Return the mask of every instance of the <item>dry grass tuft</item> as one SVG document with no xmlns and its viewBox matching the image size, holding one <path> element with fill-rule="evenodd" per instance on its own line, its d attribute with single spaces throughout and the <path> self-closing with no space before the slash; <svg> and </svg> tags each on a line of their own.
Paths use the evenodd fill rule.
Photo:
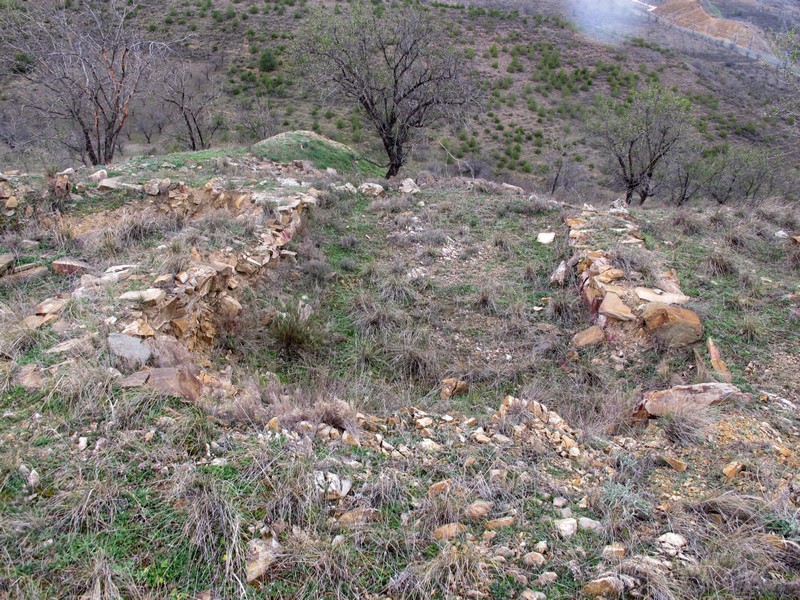
<svg viewBox="0 0 800 600">
<path fill-rule="evenodd" d="M 691 409 L 676 411 L 664 416 L 660 420 L 664 434 L 671 443 L 681 446 L 689 446 L 701 443 L 705 440 L 705 434 L 708 428 L 716 419 L 715 414 L 709 409 L 704 409 L 697 407 Z"/>
<path fill-rule="evenodd" d="M 388 361 L 394 368 L 396 373 L 406 380 L 417 380 L 421 382 L 432 382 L 436 378 L 439 368 L 436 352 L 431 348 L 428 337 L 417 331 L 403 331 L 384 347 Z"/>
<path fill-rule="evenodd" d="M 693 236 L 702 232 L 703 226 L 700 220 L 691 213 L 685 210 L 680 210 L 673 215 L 672 224 L 678 228 L 684 235 Z"/>
<path fill-rule="evenodd" d="M 730 256 L 724 252 L 719 250 L 714 250 L 703 260 L 703 269 L 705 273 L 711 276 L 721 276 L 734 275 L 738 273 L 738 269 L 736 264 Z"/>
</svg>

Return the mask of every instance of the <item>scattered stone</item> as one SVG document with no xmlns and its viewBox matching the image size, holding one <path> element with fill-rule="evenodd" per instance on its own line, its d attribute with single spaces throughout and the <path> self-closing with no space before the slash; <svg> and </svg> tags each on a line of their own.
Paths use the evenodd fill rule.
<svg viewBox="0 0 800 600">
<path fill-rule="evenodd" d="M 543 592 L 531 590 L 532 589 L 527 589 L 522 592 L 520 599 L 523 600 L 546 600 L 547 596 Z"/>
<path fill-rule="evenodd" d="M 379 516 L 380 513 L 377 509 L 371 508 L 360 507 L 342 514 L 337 520 L 338 524 L 347 527 L 355 527 L 363 525 L 376 520 Z"/>
<path fill-rule="evenodd" d="M 48 354 L 70 354 L 74 355 L 90 353 L 94 347 L 91 333 L 80 337 L 67 340 L 52 347 L 44 352 Z"/>
<path fill-rule="evenodd" d="M 664 461 L 664 462 L 677 472 L 682 472 L 686 471 L 688 467 L 687 463 L 679 459 L 666 455 L 661 457 Z"/>
<path fill-rule="evenodd" d="M 562 537 L 567 538 L 574 536 L 577 531 L 578 523 L 576 519 L 572 518 L 563 518 L 555 521 L 555 525 L 558 532 Z"/>
<path fill-rule="evenodd" d="M 456 522 L 443 525 L 435 529 L 433 533 L 433 538 L 437 540 L 448 540 L 456 537 L 467 529 L 465 525 Z"/>
<path fill-rule="evenodd" d="M 343 478 L 336 474 L 331 472 L 314 471 L 314 480 L 317 490 L 324 495 L 327 500 L 336 501 L 345 497 L 349 492 L 352 487 L 352 483 L 348 478 Z"/>
<path fill-rule="evenodd" d="M 152 337 L 156 335 L 155 330 L 147 323 L 141 319 L 137 319 L 130 323 L 123 329 L 123 333 L 127 335 L 140 337 L 144 338 L 148 337 Z"/>
<path fill-rule="evenodd" d="M 83 261 L 73 258 L 65 257 L 52 262 L 52 268 L 54 273 L 61 275 L 66 275 L 81 274 L 91 269 L 91 265 Z"/>
<path fill-rule="evenodd" d="M 467 392 L 468 386 L 466 382 L 458 380 L 454 378 L 447 378 L 442 381 L 441 386 L 440 398 L 443 400 L 447 400 L 455 396 Z"/>
<path fill-rule="evenodd" d="M 543 540 L 538 542 L 534 545 L 534 551 L 544 554 L 548 551 L 548 545 L 547 541 Z"/>
<path fill-rule="evenodd" d="M 618 295 L 612 292 L 607 292 L 599 308 L 598 314 L 621 321 L 632 321 L 636 319 L 629 307 L 620 299 Z"/>
<path fill-rule="evenodd" d="M 150 374 L 150 370 L 144 370 L 130 375 L 118 381 L 118 385 L 123 388 L 128 388 L 143 387 L 148 381 Z"/>
<path fill-rule="evenodd" d="M 495 519 L 486 522 L 485 527 L 490 530 L 500 529 L 502 528 L 511 527 L 514 523 L 514 516 L 508 516 Z"/>
<path fill-rule="evenodd" d="M 15 261 L 14 255 L 9 253 L 0 254 L 0 276 L 2 276 L 5 272 L 9 271 L 13 268 Z"/>
<path fill-rule="evenodd" d="M 416 194 L 421 191 L 413 179 L 407 178 L 402 181 L 399 187 L 399 192 L 407 194 Z"/>
<path fill-rule="evenodd" d="M 688 309 L 673 306 L 658 302 L 651 302 L 645 306 L 643 313 L 645 328 L 659 343 L 663 348 L 675 348 L 687 346 L 698 341 L 702 338 L 704 330 L 702 323 L 696 313 Z"/>
<path fill-rule="evenodd" d="M 5 205 L 6 210 L 13 210 L 17 208 L 19 203 L 18 204 L 18 200 L 15 196 L 11 196 L 6 200 Z"/>
<path fill-rule="evenodd" d="M 741 462 L 737 461 L 732 461 L 726 465 L 723 469 L 723 473 L 725 477 L 729 479 L 733 479 L 737 477 L 737 475 L 746 469 L 746 465 Z"/>
<path fill-rule="evenodd" d="M 685 537 L 679 534 L 669 532 L 662 535 L 657 540 L 662 544 L 679 548 L 683 547 L 688 543 Z"/>
<path fill-rule="evenodd" d="M 280 549 L 279 543 L 273 538 L 266 540 L 256 538 L 250 541 L 248 545 L 246 559 L 246 579 L 248 583 L 255 581 L 263 577 L 278 556 Z"/>
<path fill-rule="evenodd" d="M 379 196 L 383 194 L 385 190 L 381 185 L 373 183 L 362 183 L 358 188 L 358 192 L 366 195 L 375 196 Z"/>
<path fill-rule="evenodd" d="M 659 289 L 653 289 L 642 287 L 636 287 L 635 292 L 638 298 L 646 302 L 656 302 L 668 305 L 677 304 L 684 304 L 690 301 L 691 298 L 680 293 L 665 292 Z"/>
<path fill-rule="evenodd" d="M 662 416 L 686 410 L 695 410 L 699 408 L 705 408 L 719 403 L 734 395 L 741 393 L 737 387 L 726 383 L 703 383 L 701 384 L 676 386 L 666 390 L 646 392 L 636 410 L 635 416 L 640 417 Z"/>
<path fill-rule="evenodd" d="M 546 559 L 541 553 L 533 551 L 528 553 L 523 556 L 522 560 L 525 565 L 529 567 L 533 567 L 537 568 L 541 567 L 546 563 Z"/>
<path fill-rule="evenodd" d="M 32 490 L 38 489 L 40 482 L 40 477 L 35 469 L 31 469 L 27 477 L 27 487 Z"/>
<path fill-rule="evenodd" d="M 566 280 L 567 270 L 567 265 L 566 261 L 562 261 L 551 275 L 551 276 L 549 281 L 551 285 L 556 285 L 563 286 Z"/>
<path fill-rule="evenodd" d="M 779 239 L 788 239 L 789 235 L 786 231 L 782 230 L 779 230 L 774 233 L 775 237 Z"/>
<path fill-rule="evenodd" d="M 448 479 L 431 484 L 428 489 L 428 496 L 432 498 L 446 493 L 450 490 L 451 485 L 451 481 Z"/>
<path fill-rule="evenodd" d="M 83 437 L 79 437 L 78 444 L 78 451 L 82 452 L 85 451 L 88 446 L 88 439 L 89 438 L 81 436 Z"/>
<path fill-rule="evenodd" d="M 605 340 L 605 333 L 600 327 L 595 325 L 588 328 L 574 335 L 572 339 L 572 346 L 579 349 L 603 343 Z"/>
<path fill-rule="evenodd" d="M 56 298 L 48 298 L 37 305 L 35 309 L 35 314 L 44 316 L 47 315 L 58 315 L 64 308 L 68 300 Z"/>
<path fill-rule="evenodd" d="M 360 441 L 348 431 L 346 429 L 342 434 L 341 439 L 343 444 L 347 446 L 360 447 L 361 445 Z"/>
<path fill-rule="evenodd" d="M 592 598 L 597 598 L 601 597 L 608 598 L 618 597 L 624 592 L 625 586 L 621 579 L 615 576 L 610 575 L 595 579 L 586 584 L 582 589 L 582 593 L 586 596 Z"/>
<path fill-rule="evenodd" d="M 590 518 L 584 517 L 579 517 L 578 522 L 579 528 L 582 530 L 594 532 L 598 532 L 602 530 L 602 523 L 596 520 Z"/>
<path fill-rule="evenodd" d="M 166 291 L 156 288 L 151 288 L 146 290 L 125 292 L 118 298 L 122 301 L 136 302 L 149 305 L 153 305 L 157 304 L 166 298 Z"/>
<path fill-rule="evenodd" d="M 540 574 L 536 581 L 537 585 L 545 587 L 554 583 L 557 581 L 558 577 L 557 573 L 553 572 L 545 572 Z"/>
<path fill-rule="evenodd" d="M 106 170 L 101 169 L 89 175 L 88 179 L 93 182 L 99 182 L 105 179 L 107 179 L 108 175 Z"/>
<path fill-rule="evenodd" d="M 552 232 L 540 232 L 537 236 L 537 242 L 546 245 L 550 244 L 554 241 L 556 233 Z"/>
<path fill-rule="evenodd" d="M 605 546 L 602 551 L 602 557 L 607 560 L 622 559 L 626 554 L 626 549 L 622 544 L 618 543 L 613 543 L 613 544 Z"/>
<path fill-rule="evenodd" d="M 44 375 L 38 365 L 32 363 L 22 367 L 17 373 L 14 380 L 17 385 L 19 385 L 28 391 L 39 391 L 44 388 L 45 382 Z"/>
<path fill-rule="evenodd" d="M 201 381 L 192 373 L 186 368 L 172 367 L 150 369 L 147 381 L 147 386 L 163 394 L 170 396 L 182 397 L 194 401 L 198 399 L 202 394 L 203 387 Z"/>
<path fill-rule="evenodd" d="M 113 355 L 123 359 L 131 367 L 135 368 L 146 365 L 151 356 L 151 350 L 147 344 L 140 338 L 129 335 L 117 333 L 109 334 L 107 342 L 110 351 Z"/>
<path fill-rule="evenodd" d="M 12 286 L 27 283 L 45 277 L 51 273 L 48 268 L 44 266 L 38 266 L 32 265 L 23 269 L 17 268 L 18 270 L 11 274 L 0 278 L 0 285 L 7 286 Z"/>
<path fill-rule="evenodd" d="M 472 503 L 464 510 L 464 518 L 475 521 L 483 519 L 491 512 L 493 505 L 490 501 L 479 500 Z"/>
<path fill-rule="evenodd" d="M 722 360 L 721 355 L 713 339 L 710 337 L 706 340 L 712 367 L 720 379 L 726 383 L 731 383 L 732 379 L 732 375 L 729 370 L 725 362 Z"/>
<path fill-rule="evenodd" d="M 561 496 L 559 496 L 553 499 L 553 506 L 556 508 L 562 508 L 566 507 L 568 503 L 568 499 Z"/>
</svg>

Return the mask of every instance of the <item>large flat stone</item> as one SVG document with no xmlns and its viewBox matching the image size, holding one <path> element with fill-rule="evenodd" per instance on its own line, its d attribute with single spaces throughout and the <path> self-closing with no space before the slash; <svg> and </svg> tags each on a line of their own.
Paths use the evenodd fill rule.
<svg viewBox="0 0 800 600">
<path fill-rule="evenodd" d="M 599 314 L 621 321 L 632 321 L 636 319 L 631 310 L 620 298 L 616 293 L 611 292 L 607 292 L 599 308 Z"/>
<path fill-rule="evenodd" d="M 572 345 L 576 348 L 583 348 L 599 344 L 605 341 L 605 333 L 600 327 L 595 325 L 575 334 L 572 339 Z"/>
<path fill-rule="evenodd" d="M 656 416 L 663 416 L 679 412 L 703 409 L 721 402 L 741 392 L 736 386 L 725 383 L 704 383 L 702 384 L 676 386 L 666 390 L 646 392 L 637 408 L 637 416 L 643 417 Z"/>
<path fill-rule="evenodd" d="M 51 265 L 54 273 L 61 275 L 83 274 L 92 267 L 87 263 L 78 259 L 67 257 L 55 260 Z"/>
<path fill-rule="evenodd" d="M 129 335 L 118 333 L 113 333 L 108 336 L 108 344 L 110 352 L 114 355 L 124 360 L 130 367 L 134 368 L 142 366 L 146 364 L 150 358 L 151 354 L 151 349 L 141 338 Z"/>
<path fill-rule="evenodd" d="M 168 367 L 151 369 L 149 378 L 146 385 L 151 388 L 165 395 L 181 397 L 194 401 L 198 399 L 202 394 L 202 384 L 198 378 L 185 368 Z"/>
<path fill-rule="evenodd" d="M 646 305 L 643 314 L 646 329 L 664 348 L 673 348 L 687 346 L 702 339 L 704 328 L 697 314 L 688 309 L 669 305 L 658 302 L 651 302 Z"/>
</svg>

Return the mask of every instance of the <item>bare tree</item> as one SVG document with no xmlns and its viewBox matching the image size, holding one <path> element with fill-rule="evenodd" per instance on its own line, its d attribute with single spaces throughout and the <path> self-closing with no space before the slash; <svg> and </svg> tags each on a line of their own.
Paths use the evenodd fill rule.
<svg viewBox="0 0 800 600">
<path fill-rule="evenodd" d="M 210 65 L 204 70 L 185 62 L 167 65 L 170 74 L 165 76 L 159 96 L 162 101 L 173 110 L 179 121 L 177 138 L 189 149 L 193 151 L 210 148 L 214 135 L 225 125 L 223 115 L 218 110 L 223 93 L 213 74 L 214 69 Z"/>
<path fill-rule="evenodd" d="M 477 104 L 479 91 L 463 57 L 447 43 L 447 35 L 435 20 L 434 13 L 425 14 L 418 9 L 409 7 L 391 10 L 379 17 L 363 0 L 352 5 L 349 15 L 343 17 L 321 12 L 297 42 L 299 61 L 311 84 L 327 95 L 337 95 L 360 106 L 380 137 L 388 158 L 387 178 L 396 175 L 408 158 L 417 132 L 440 121 L 460 121 L 466 118 Z"/>
<path fill-rule="evenodd" d="M 792 90 L 788 100 L 781 107 L 781 113 L 795 123 L 795 136 L 800 135 L 800 86 L 800 31 L 796 28 L 786 32 L 774 35 L 771 40 L 772 49 L 780 63 L 779 72 L 784 83 L 788 85 Z"/>
<path fill-rule="evenodd" d="M 267 97 L 259 97 L 254 99 L 245 101 L 239 104 L 236 119 L 236 126 L 243 139 L 249 141 L 260 141 L 273 136 L 278 132 L 278 120 L 272 111 L 272 108 Z"/>
<path fill-rule="evenodd" d="M 620 102 L 608 100 L 601 104 L 588 121 L 589 132 L 612 159 L 614 175 L 625 189 L 627 204 L 631 203 L 634 195 L 638 195 L 640 205 L 657 192 L 657 170 L 662 162 L 690 132 L 690 106 L 688 100 L 660 86 L 651 86 L 643 91 L 634 93 L 627 101 Z"/>
<path fill-rule="evenodd" d="M 130 22 L 137 5 L 123 0 L 109 0 L 101 3 L 85 1 L 70 9 L 53 2 L 26 2 L 24 6 L 11 3 L 0 9 L 0 27 L 3 31 L 0 53 L 6 69 L 25 80 L 25 85 L 13 86 L 19 101 L 45 117 L 49 137 L 65 145 L 87 164 L 105 164 L 111 162 L 119 143 L 119 136 L 128 123 L 133 100 L 144 91 L 154 61 L 167 50 L 166 44 L 146 41 Z"/>
</svg>

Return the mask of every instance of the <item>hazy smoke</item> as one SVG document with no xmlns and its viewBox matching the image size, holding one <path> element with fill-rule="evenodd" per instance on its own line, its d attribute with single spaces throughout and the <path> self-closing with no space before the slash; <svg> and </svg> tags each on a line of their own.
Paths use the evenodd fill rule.
<svg viewBox="0 0 800 600">
<path fill-rule="evenodd" d="M 578 26 L 580 30 L 592 36 L 605 42 L 621 42 L 627 37 L 637 34 L 646 18 L 642 13 L 648 10 L 646 6 L 631 0 L 562 0 L 564 16 Z"/>
</svg>

